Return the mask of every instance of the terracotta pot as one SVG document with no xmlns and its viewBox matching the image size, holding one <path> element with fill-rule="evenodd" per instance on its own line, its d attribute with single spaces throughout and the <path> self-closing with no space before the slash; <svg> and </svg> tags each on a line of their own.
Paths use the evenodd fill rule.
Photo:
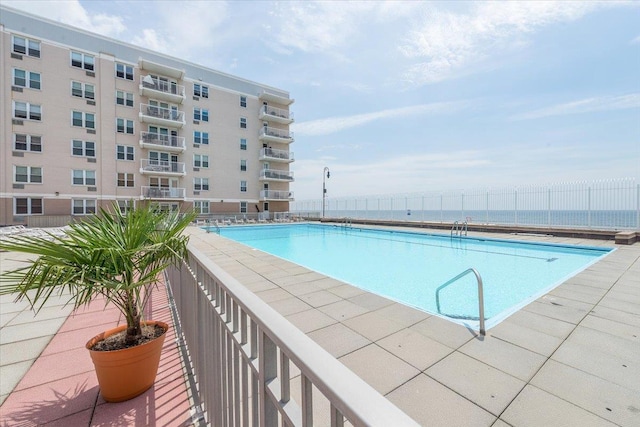
<svg viewBox="0 0 640 427">
<path fill-rule="evenodd" d="M 143 323 L 147 325 L 159 325 L 165 329 L 165 333 L 159 337 L 141 345 L 120 350 L 108 351 L 94 351 L 90 348 L 101 340 L 126 329 L 126 325 L 119 326 L 99 334 L 86 343 L 86 347 L 89 351 L 94 365 L 101 393 L 104 399 L 109 402 L 119 402 L 131 399 L 143 393 L 151 387 L 155 381 L 159 364 L 160 356 L 167 330 L 169 326 L 164 322 L 148 321 Z"/>
</svg>

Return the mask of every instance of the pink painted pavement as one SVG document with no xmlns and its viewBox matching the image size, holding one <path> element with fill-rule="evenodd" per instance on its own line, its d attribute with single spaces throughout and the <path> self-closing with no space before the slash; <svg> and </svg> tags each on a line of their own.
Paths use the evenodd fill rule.
<svg viewBox="0 0 640 427">
<path fill-rule="evenodd" d="M 120 323 L 120 314 L 115 308 L 105 307 L 103 301 L 95 301 L 89 306 L 69 316 L 63 325 L 0 408 L 0 426 L 18 426 L 22 427 L 43 425 L 72 427 L 77 426 L 178 426 L 191 425 L 191 406 L 186 382 L 166 292 L 163 284 L 153 292 L 146 318 L 165 322 L 171 325 L 165 340 L 155 385 L 143 394 L 126 402 L 106 403 L 99 394 L 99 388 L 89 353 L 85 348 L 86 342 L 95 335 Z"/>
</svg>

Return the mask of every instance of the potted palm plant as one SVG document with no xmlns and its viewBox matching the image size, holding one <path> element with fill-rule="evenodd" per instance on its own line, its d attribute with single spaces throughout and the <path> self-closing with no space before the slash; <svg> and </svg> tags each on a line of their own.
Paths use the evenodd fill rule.
<svg viewBox="0 0 640 427">
<path fill-rule="evenodd" d="M 107 304 L 115 305 L 126 320 L 126 324 L 98 335 L 86 343 L 95 365 L 101 392 L 106 401 L 124 401 L 145 392 L 155 381 L 163 341 L 168 327 L 167 323 L 146 321 L 142 316 L 153 288 L 157 286 L 162 270 L 186 258 L 188 237 L 181 234 L 188 224 L 195 219 L 195 213 L 186 214 L 162 212 L 151 204 L 121 212 L 115 204 L 111 210 L 101 209 L 99 213 L 81 222 L 71 224 L 65 236 L 17 236 L 10 240 L 0 241 L 0 249 L 27 253 L 38 256 L 30 265 L 4 273 L 0 286 L 0 294 L 16 294 L 16 300 L 26 299 L 36 312 L 53 295 L 66 295 L 75 310 L 102 296 Z M 136 380 L 133 376 L 146 370 L 146 378 Z M 141 351 L 145 355 L 134 355 L 132 360 L 128 353 Z M 118 371 L 121 364 L 125 371 Z M 108 371 L 102 372 L 104 366 Z"/>
</svg>

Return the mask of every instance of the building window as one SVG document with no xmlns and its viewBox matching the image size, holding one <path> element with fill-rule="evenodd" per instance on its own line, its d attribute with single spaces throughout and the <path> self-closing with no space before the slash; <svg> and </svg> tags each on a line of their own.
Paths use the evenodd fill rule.
<svg viewBox="0 0 640 427">
<path fill-rule="evenodd" d="M 194 120 L 208 122 L 209 120 L 209 114 L 208 109 L 194 108 Z"/>
<path fill-rule="evenodd" d="M 82 215 L 95 214 L 96 210 L 96 199 L 72 199 L 72 211 L 74 215 Z"/>
<path fill-rule="evenodd" d="M 248 202 L 244 201 L 241 201 L 240 204 L 240 213 L 247 213 L 248 211 L 247 206 L 248 208 Z"/>
<path fill-rule="evenodd" d="M 13 52 L 20 54 L 25 54 L 32 57 L 40 58 L 40 42 L 22 37 L 17 36 L 13 36 L 13 41 L 12 46 Z"/>
<path fill-rule="evenodd" d="M 209 179 L 207 178 L 194 178 L 194 191 L 204 191 L 209 190 Z"/>
<path fill-rule="evenodd" d="M 118 118 L 116 119 L 117 125 L 117 132 L 119 133 L 134 134 L 134 124 L 133 120 Z"/>
<path fill-rule="evenodd" d="M 126 92 L 117 90 L 119 91 L 116 91 L 116 103 L 117 105 L 121 105 L 129 107 L 133 107 L 134 103 L 133 98 L 133 93 Z"/>
<path fill-rule="evenodd" d="M 96 175 L 95 171 L 91 170 L 72 170 L 72 185 L 83 185 L 92 186 L 96 185 Z"/>
<path fill-rule="evenodd" d="M 130 210 L 134 208 L 135 206 L 134 200 L 117 200 L 118 207 L 121 213 L 125 214 Z"/>
<path fill-rule="evenodd" d="M 247 97 L 245 96 L 240 96 L 240 106 L 244 108 L 248 107 L 247 106 Z"/>
<path fill-rule="evenodd" d="M 13 69 L 13 85 L 20 87 L 34 89 L 41 89 L 41 74 L 39 73 L 32 72 L 19 69 Z"/>
<path fill-rule="evenodd" d="M 209 136 L 208 132 L 206 132 L 194 131 L 194 143 L 197 144 L 209 144 Z"/>
<path fill-rule="evenodd" d="M 194 210 L 199 214 L 209 214 L 210 212 L 210 202 L 208 201 L 194 201 Z"/>
<path fill-rule="evenodd" d="M 131 66 L 119 63 L 116 63 L 116 77 L 121 78 L 132 81 L 134 80 L 134 74 L 133 67 Z"/>
<path fill-rule="evenodd" d="M 246 129 L 247 127 L 247 119 L 243 117 L 241 117 L 240 120 L 240 128 Z"/>
<path fill-rule="evenodd" d="M 94 158 L 96 157 L 95 142 L 89 141 L 76 140 L 72 140 L 72 155 L 74 156 L 89 157 Z"/>
<path fill-rule="evenodd" d="M 247 140 L 245 138 L 241 138 L 240 141 L 240 149 L 243 150 L 247 150 Z"/>
<path fill-rule="evenodd" d="M 26 215 L 43 214 L 43 198 L 34 198 L 26 197 L 24 198 L 14 198 L 14 215 Z"/>
<path fill-rule="evenodd" d="M 95 98 L 95 90 L 94 85 L 73 81 L 72 80 L 71 91 L 72 96 L 94 100 Z"/>
<path fill-rule="evenodd" d="M 42 143 L 41 136 L 37 136 L 24 134 L 14 134 L 14 150 L 21 151 L 42 152 Z"/>
<path fill-rule="evenodd" d="M 117 186 L 120 187 L 134 187 L 134 174 L 130 173 L 118 173 L 117 178 Z"/>
<path fill-rule="evenodd" d="M 247 190 L 247 181 L 240 181 L 240 191 L 242 192 L 246 192 Z"/>
<path fill-rule="evenodd" d="M 134 159 L 134 146 L 117 145 L 117 160 L 124 160 L 133 161 Z"/>
<path fill-rule="evenodd" d="M 240 170 L 242 171 L 246 171 L 247 169 L 247 161 L 245 160 L 240 160 Z"/>
<path fill-rule="evenodd" d="M 94 71 L 95 67 L 95 61 L 94 56 L 89 55 L 78 52 L 72 51 L 71 54 L 71 66 L 78 68 L 84 69 L 90 71 Z"/>
<path fill-rule="evenodd" d="M 208 155 L 204 155 L 194 154 L 194 157 L 193 166 L 199 168 L 208 168 L 209 166 L 209 157 Z"/>
<path fill-rule="evenodd" d="M 72 111 L 72 125 L 76 127 L 84 127 L 88 129 L 95 129 L 95 114 L 91 113 L 87 113 L 78 111 Z"/>
<path fill-rule="evenodd" d="M 13 118 L 18 119 L 26 119 L 38 121 L 41 121 L 42 116 L 41 111 L 41 106 L 39 105 L 23 102 L 13 101 Z"/>
<path fill-rule="evenodd" d="M 14 166 L 14 183 L 27 183 L 31 184 L 36 183 L 42 183 L 42 167 L 20 166 Z"/>
<path fill-rule="evenodd" d="M 209 98 L 209 94 L 208 87 L 200 84 L 195 84 L 194 82 L 194 96 L 205 98 Z"/>
</svg>

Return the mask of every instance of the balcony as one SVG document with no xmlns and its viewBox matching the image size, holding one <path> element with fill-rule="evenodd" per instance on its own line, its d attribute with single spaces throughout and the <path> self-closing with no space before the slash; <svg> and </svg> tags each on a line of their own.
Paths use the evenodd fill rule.
<svg viewBox="0 0 640 427">
<path fill-rule="evenodd" d="M 294 179 L 292 171 L 279 170 L 269 169 L 263 169 L 260 174 L 260 181 L 279 181 L 292 182 Z"/>
<path fill-rule="evenodd" d="M 141 132 L 140 147 L 151 149 L 157 149 L 161 148 L 163 151 L 172 152 L 184 152 L 186 149 L 185 138 L 183 137 L 154 133 L 145 131 Z"/>
<path fill-rule="evenodd" d="M 185 164 L 181 162 L 176 162 L 154 159 L 141 159 L 141 164 L 140 173 L 162 176 L 182 176 L 186 175 L 186 171 Z"/>
<path fill-rule="evenodd" d="M 185 125 L 184 112 L 182 111 L 166 108 L 148 104 L 140 104 L 140 110 L 139 117 L 141 122 L 176 128 L 181 128 Z"/>
<path fill-rule="evenodd" d="M 270 127 L 262 127 L 259 136 L 259 140 L 264 141 L 268 141 L 280 143 L 284 143 L 288 144 L 294 142 L 293 133 L 287 130 Z"/>
<path fill-rule="evenodd" d="M 260 193 L 260 197 L 262 201 L 293 201 L 294 199 L 293 192 L 286 191 L 268 190 L 262 190 Z"/>
<path fill-rule="evenodd" d="M 269 148 L 261 148 L 259 160 L 264 161 L 277 162 L 286 163 L 290 163 L 294 161 L 294 153 L 286 150 L 281 150 Z"/>
<path fill-rule="evenodd" d="M 267 91 L 262 91 L 258 96 L 260 100 L 277 103 L 278 104 L 287 106 L 295 102 L 295 100 L 282 95 Z"/>
<path fill-rule="evenodd" d="M 185 70 L 179 69 L 140 58 L 139 63 L 140 69 L 145 70 L 154 74 L 158 74 L 164 76 L 173 78 L 177 80 L 182 80 L 185 74 Z"/>
<path fill-rule="evenodd" d="M 294 122 L 293 113 L 287 110 L 274 107 L 267 105 L 263 105 L 262 109 L 260 110 L 259 119 L 282 124 L 286 125 L 290 124 Z"/>
<path fill-rule="evenodd" d="M 182 104 L 185 98 L 185 87 L 174 83 L 153 78 L 149 75 L 145 76 L 141 76 L 139 88 L 140 95 L 156 99 L 165 100 L 172 103 Z"/>
<path fill-rule="evenodd" d="M 179 200 L 183 200 L 185 197 L 185 188 L 177 188 L 142 186 L 141 189 L 141 199 L 161 199 L 166 200 L 170 199 Z"/>
</svg>

